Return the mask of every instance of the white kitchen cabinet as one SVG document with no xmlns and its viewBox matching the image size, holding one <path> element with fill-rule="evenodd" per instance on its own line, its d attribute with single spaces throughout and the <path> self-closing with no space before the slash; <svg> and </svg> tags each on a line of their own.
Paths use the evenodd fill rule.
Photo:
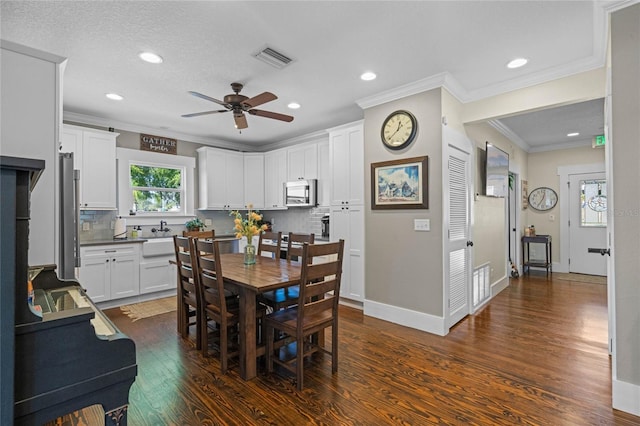
<svg viewBox="0 0 640 426">
<path fill-rule="evenodd" d="M 200 209 L 207 210 L 218 210 L 241 209 L 245 208 L 244 197 L 244 157 L 242 153 L 205 147 L 197 149 L 198 159 L 199 189 Z"/>
<path fill-rule="evenodd" d="M 267 152 L 264 157 L 265 163 L 265 209 L 286 209 L 284 202 L 284 184 L 287 180 L 287 149 L 278 150 Z"/>
<path fill-rule="evenodd" d="M 345 240 L 343 259 L 343 269 L 340 294 L 342 297 L 360 302 L 364 300 L 364 208 L 362 205 L 350 206 L 331 206 L 330 237 L 331 241 L 337 241 L 341 239 Z"/>
<path fill-rule="evenodd" d="M 81 247 L 81 266 L 79 270 L 79 281 L 91 299 L 95 302 L 99 302 L 139 295 L 139 249 L 138 244 L 111 244 L 109 245 L 101 245 Z"/>
<path fill-rule="evenodd" d="M 74 167 L 80 171 L 80 203 L 81 209 L 105 210 L 115 210 L 117 205 L 116 198 L 116 139 L 119 133 L 107 132 L 68 125 L 64 125 L 61 132 L 61 152 L 74 152 Z"/>
<path fill-rule="evenodd" d="M 364 205 L 364 148 L 363 125 L 360 123 L 336 128 L 330 130 L 330 143 L 331 205 Z"/>
<path fill-rule="evenodd" d="M 289 148 L 287 154 L 288 160 L 288 180 L 293 181 L 307 179 L 318 179 L 318 158 L 317 143 L 311 143 Z"/>
<path fill-rule="evenodd" d="M 319 206 L 330 206 L 330 191 L 331 187 L 330 182 L 331 182 L 330 175 L 331 170 L 330 167 L 330 150 L 329 141 L 325 141 L 317 143 L 318 159 L 318 173 L 317 201 Z"/>
<path fill-rule="evenodd" d="M 170 263 L 171 260 L 175 260 L 175 254 L 164 255 L 142 258 L 140 264 L 140 294 L 144 294 L 173 289 L 177 287 L 177 275 L 176 266 Z"/>
<path fill-rule="evenodd" d="M 251 203 L 255 209 L 263 209 L 265 206 L 265 175 L 264 154 L 260 153 L 246 153 L 243 155 L 244 165 L 244 203 L 247 208 Z"/>
</svg>

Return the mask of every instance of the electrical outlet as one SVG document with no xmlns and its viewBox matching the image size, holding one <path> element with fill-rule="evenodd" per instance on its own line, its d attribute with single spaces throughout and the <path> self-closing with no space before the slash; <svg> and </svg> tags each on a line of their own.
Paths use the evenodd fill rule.
<svg viewBox="0 0 640 426">
<path fill-rule="evenodd" d="M 85 231 L 89 231 L 91 229 L 91 225 L 90 222 L 83 222 L 82 226 L 82 230 Z"/>
<path fill-rule="evenodd" d="M 212 226 L 212 220 L 210 219 L 205 219 L 204 222 L 205 226 Z"/>
<path fill-rule="evenodd" d="M 417 231 L 430 231 L 430 220 L 428 219 L 414 219 L 414 230 Z"/>
</svg>

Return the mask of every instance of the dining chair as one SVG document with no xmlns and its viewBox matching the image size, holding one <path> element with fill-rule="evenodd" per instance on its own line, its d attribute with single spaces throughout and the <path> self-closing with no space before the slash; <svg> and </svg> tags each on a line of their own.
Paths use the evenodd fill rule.
<svg viewBox="0 0 640 426">
<path fill-rule="evenodd" d="M 211 229 L 213 230 L 207 231 L 183 231 L 183 236 L 188 237 L 193 237 L 203 239 L 214 239 L 215 237 L 215 230 Z"/>
<path fill-rule="evenodd" d="M 265 292 L 260 295 L 260 302 L 272 308 L 274 311 L 294 305 L 298 303 L 299 287 L 298 285 Z M 288 232 L 287 251 L 286 259 L 291 262 L 294 258 L 299 263 L 302 259 L 302 249 L 304 243 L 314 244 L 315 237 L 314 233 L 307 234 Z"/>
<path fill-rule="evenodd" d="M 262 256 L 266 252 L 271 257 L 278 259 L 280 258 L 281 245 L 282 241 L 282 232 L 272 232 L 266 231 L 260 234 L 257 254 Z"/>
<path fill-rule="evenodd" d="M 192 252 L 190 246 L 190 237 L 173 236 L 177 270 L 178 294 L 178 307 L 177 311 L 178 315 L 178 331 L 183 338 L 187 338 L 189 333 L 189 326 L 196 325 L 196 349 L 201 350 L 200 321 L 200 296 L 196 284 L 196 279 L 194 269 L 195 260 L 192 256 Z"/>
<path fill-rule="evenodd" d="M 297 389 L 302 391 L 304 362 L 305 357 L 319 351 L 331 354 L 332 360 L 332 373 L 338 372 L 338 307 L 344 247 L 344 240 L 332 243 L 311 245 L 306 242 L 303 246 L 299 298 L 296 306 L 276 311 L 266 316 L 266 359 L 268 372 L 273 372 L 275 363 L 296 374 Z M 274 354 L 276 330 L 287 335 L 286 339 L 293 338 L 296 344 L 295 357 L 289 356 L 288 345 L 277 349 L 278 353 Z M 323 346 L 323 342 L 309 338 L 331 326 L 332 341 L 330 350 Z"/>
</svg>

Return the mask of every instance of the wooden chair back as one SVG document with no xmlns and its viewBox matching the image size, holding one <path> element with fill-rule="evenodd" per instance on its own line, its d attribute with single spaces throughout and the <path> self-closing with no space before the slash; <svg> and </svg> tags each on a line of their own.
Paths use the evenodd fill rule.
<svg viewBox="0 0 640 426">
<path fill-rule="evenodd" d="M 199 315 L 200 311 L 200 297 L 198 287 L 196 281 L 197 278 L 194 269 L 195 260 L 192 256 L 189 237 L 182 237 L 177 235 L 173 237 L 177 271 L 178 299 L 178 330 L 184 339 L 189 335 L 189 325 L 196 325 L 196 347 L 200 349 Z M 195 322 L 190 322 L 190 317 L 195 317 Z"/>
<path fill-rule="evenodd" d="M 303 317 L 321 315 L 328 312 L 332 318 L 337 318 L 344 248 L 344 239 L 337 242 L 322 244 L 312 244 L 304 243 L 302 249 L 302 258 L 301 277 L 298 304 L 298 322 L 300 327 L 305 321 Z"/>
<path fill-rule="evenodd" d="M 260 234 L 257 255 L 264 255 L 264 253 L 270 254 L 268 256 L 276 259 L 280 258 L 281 245 L 282 239 L 282 232 L 269 232 L 267 231 Z"/>
<path fill-rule="evenodd" d="M 215 237 L 215 230 L 211 229 L 213 230 L 207 231 L 183 231 L 183 236 L 188 237 L 192 237 L 202 239 L 214 239 Z"/>
<path fill-rule="evenodd" d="M 294 258 L 298 261 L 302 261 L 303 243 L 314 244 L 315 237 L 314 233 L 306 234 L 289 232 L 288 236 L 287 249 L 287 254 L 286 258 L 290 261 Z"/>
<path fill-rule="evenodd" d="M 192 248 L 197 264 L 196 268 L 197 274 L 199 280 L 201 300 L 208 308 L 212 307 L 221 313 L 225 313 L 227 311 L 220 259 L 219 244 L 217 240 L 208 240 L 192 238 Z"/>
</svg>

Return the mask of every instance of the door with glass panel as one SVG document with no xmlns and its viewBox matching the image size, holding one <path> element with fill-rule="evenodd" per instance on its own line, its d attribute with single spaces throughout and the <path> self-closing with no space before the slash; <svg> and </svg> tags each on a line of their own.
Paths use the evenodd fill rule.
<svg viewBox="0 0 640 426">
<path fill-rule="evenodd" d="M 600 173 L 578 174 L 569 175 L 569 193 L 570 197 L 569 208 L 570 221 L 569 226 L 569 236 L 570 256 L 569 271 L 575 273 L 606 276 L 607 272 L 607 258 L 597 253 L 588 253 L 589 248 L 607 249 L 607 188 L 604 171 Z"/>
</svg>

